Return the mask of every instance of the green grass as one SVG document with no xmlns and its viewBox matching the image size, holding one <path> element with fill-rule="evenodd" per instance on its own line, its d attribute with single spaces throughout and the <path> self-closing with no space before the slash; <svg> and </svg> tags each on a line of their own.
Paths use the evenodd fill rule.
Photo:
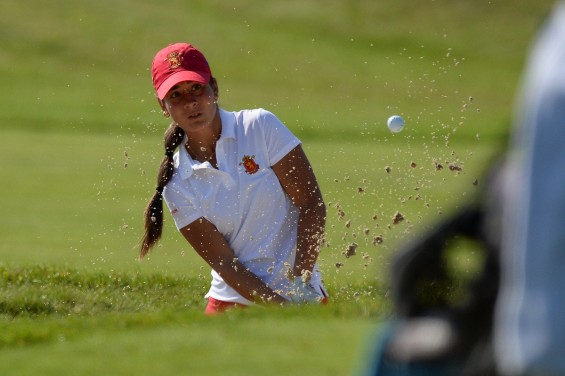
<svg viewBox="0 0 565 376">
<path fill-rule="evenodd" d="M 460 0 L 410 1 L 189 1 L 27 1 L 3 1 L 0 24 L 3 35 L 0 62 L 3 91 L 0 95 L 0 155 L 4 180 L 0 188 L 0 318 L 0 375 L 114 374 L 137 375 L 164 373 L 221 374 L 227 367 L 231 374 L 350 374 L 363 366 L 367 344 L 392 309 L 388 289 L 390 259 L 398 247 L 429 228 L 477 194 L 489 165 L 504 147 L 510 127 L 515 94 L 531 40 L 550 8 L 553 1 L 506 0 L 478 3 Z M 260 106 L 275 112 L 302 140 L 316 172 L 328 206 L 328 247 L 323 249 L 320 262 L 332 300 L 330 306 L 299 309 L 253 309 L 211 319 L 202 314 L 210 272 L 176 231 L 168 216 L 163 243 L 144 262 L 137 261 L 137 245 L 142 233 L 142 212 L 153 189 L 166 121 L 160 116 L 151 85 L 149 67 L 156 49 L 175 41 L 191 41 L 204 51 L 220 84 L 220 103 L 226 110 Z M 463 256 L 451 255 L 465 279 L 477 264 L 467 245 L 460 245 Z M 397 112 L 408 122 L 404 132 L 392 136 L 385 127 L 386 118 Z M 359 245 L 356 256 L 346 258 L 342 253 L 353 241 Z M 397 210 L 407 219 L 396 226 L 390 223 Z M 450 162 L 462 167 L 462 172 L 448 170 Z M 373 237 L 383 235 L 383 244 L 373 245 Z"/>
<path fill-rule="evenodd" d="M 362 343 L 351 340 L 376 331 L 375 319 L 384 318 L 391 307 L 383 304 L 384 286 L 354 286 L 355 291 L 369 290 L 373 293 L 356 296 L 335 292 L 336 302 L 327 307 L 251 308 L 244 311 L 234 311 L 220 317 L 207 317 L 202 314 L 203 304 L 201 297 L 207 287 L 208 279 L 192 277 L 173 277 L 162 274 L 116 273 L 95 273 L 57 267 L 37 267 L 19 268 L 0 266 L 1 283 L 0 326 L 0 368 L 3 374 L 29 374 L 41 369 L 43 374 L 55 374 L 70 366 L 73 374 L 151 374 L 162 371 L 183 369 L 182 373 L 221 374 L 224 369 L 232 369 L 234 374 L 267 373 L 272 367 L 282 374 L 293 373 L 298 365 L 303 372 L 334 374 L 355 366 L 354 362 L 363 352 Z M 250 351 L 253 355 L 240 366 L 233 368 L 233 360 L 245 358 Z M 22 361 L 31 356 L 35 359 L 33 363 Z M 313 320 L 325 325 L 312 325 Z M 216 360 L 214 353 L 223 354 Z M 155 360 L 148 363 L 147 357 Z"/>
</svg>

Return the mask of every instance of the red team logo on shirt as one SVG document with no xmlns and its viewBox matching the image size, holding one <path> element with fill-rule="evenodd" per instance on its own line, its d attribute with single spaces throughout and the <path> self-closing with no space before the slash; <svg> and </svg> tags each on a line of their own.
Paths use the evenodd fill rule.
<svg viewBox="0 0 565 376">
<path fill-rule="evenodd" d="M 241 161 L 240 165 L 243 165 L 245 169 L 247 174 L 252 174 L 256 173 L 259 169 L 259 165 L 254 161 L 255 156 L 254 155 L 250 156 L 246 155 L 242 158 L 242 163 Z"/>
</svg>

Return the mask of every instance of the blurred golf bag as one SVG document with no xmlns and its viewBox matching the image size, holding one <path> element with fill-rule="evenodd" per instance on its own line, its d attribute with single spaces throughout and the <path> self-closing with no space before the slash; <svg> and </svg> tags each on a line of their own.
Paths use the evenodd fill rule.
<svg viewBox="0 0 565 376">
<path fill-rule="evenodd" d="M 500 222 L 501 200 L 499 186 L 500 174 L 493 170 L 487 178 L 486 189 L 482 190 L 477 200 L 460 209 L 432 230 L 400 250 L 392 265 L 392 293 L 394 301 L 394 320 L 381 333 L 367 375 L 382 376 L 425 376 L 430 375 L 485 376 L 496 375 L 492 339 L 493 314 L 499 285 Z M 479 273 L 462 285 L 455 278 L 445 257 L 455 242 L 463 239 L 473 242 L 483 261 Z M 466 298 L 461 301 L 452 301 L 454 286 Z"/>
</svg>

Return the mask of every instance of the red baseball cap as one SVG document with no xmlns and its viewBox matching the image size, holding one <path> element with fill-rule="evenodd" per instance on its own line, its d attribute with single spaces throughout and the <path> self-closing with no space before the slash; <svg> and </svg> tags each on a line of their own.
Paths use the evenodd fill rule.
<svg viewBox="0 0 565 376">
<path fill-rule="evenodd" d="M 152 74 L 153 84 L 159 98 L 161 101 L 172 87 L 183 81 L 193 81 L 205 84 L 209 83 L 211 75 L 211 70 L 204 56 L 198 49 L 191 45 L 186 43 L 176 43 L 168 46 L 159 51 L 154 58 L 152 66 Z"/>
</svg>

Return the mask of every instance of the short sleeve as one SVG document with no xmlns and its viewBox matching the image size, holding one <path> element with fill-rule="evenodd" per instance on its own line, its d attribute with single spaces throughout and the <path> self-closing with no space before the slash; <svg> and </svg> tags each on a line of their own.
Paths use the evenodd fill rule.
<svg viewBox="0 0 565 376">
<path fill-rule="evenodd" d="M 165 188 L 163 192 L 163 197 L 178 230 L 182 229 L 199 218 L 203 217 L 203 214 L 198 206 L 194 205 L 195 198 L 187 194 L 186 190 L 182 191 L 180 187 L 176 184 L 171 182 Z"/>
<path fill-rule="evenodd" d="M 272 113 L 261 108 L 260 111 L 259 117 L 261 121 L 265 139 L 270 166 L 272 166 L 278 162 L 293 149 L 301 143 L 301 141 Z"/>
</svg>

